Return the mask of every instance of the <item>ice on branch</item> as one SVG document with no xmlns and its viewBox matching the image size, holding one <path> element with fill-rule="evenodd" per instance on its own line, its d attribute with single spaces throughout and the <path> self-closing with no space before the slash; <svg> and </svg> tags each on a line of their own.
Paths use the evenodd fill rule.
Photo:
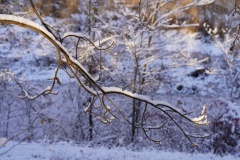
<svg viewBox="0 0 240 160">
<path fill-rule="evenodd" d="M 195 3 L 200 6 L 201 5 L 205 5 L 213 3 L 215 0 L 195 0 Z"/>
<path fill-rule="evenodd" d="M 111 109 L 111 107 L 110 106 L 106 106 L 105 110 L 106 109 L 108 111 L 112 110 Z"/>
<path fill-rule="evenodd" d="M 208 125 L 211 123 L 209 122 L 208 122 L 207 118 L 206 105 L 204 105 L 200 116 L 196 118 L 193 118 L 192 120 L 195 124 L 202 125 Z"/>
<path fill-rule="evenodd" d="M 84 108 L 84 111 L 85 113 L 89 111 L 92 105 L 90 102 L 88 106 Z"/>
</svg>

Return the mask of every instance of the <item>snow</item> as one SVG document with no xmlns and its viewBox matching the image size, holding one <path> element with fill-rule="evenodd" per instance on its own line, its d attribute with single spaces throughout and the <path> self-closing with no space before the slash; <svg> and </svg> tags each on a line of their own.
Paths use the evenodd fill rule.
<svg viewBox="0 0 240 160">
<path fill-rule="evenodd" d="M 47 35 L 49 37 L 54 40 L 55 39 L 54 36 L 43 27 L 36 23 L 32 21 L 25 18 L 24 18 L 17 16 L 12 15 L 0 14 L 0 18 L 1 22 L 10 23 L 16 24 L 16 22 L 20 22 L 19 23 L 27 25 L 27 26 L 35 28 L 41 31 Z"/>
<path fill-rule="evenodd" d="M 78 159 L 89 160 L 122 160 L 144 160 L 148 159 L 149 160 L 190 160 L 194 159 L 195 160 L 236 160 L 240 158 L 229 155 L 221 157 L 210 153 L 205 154 L 195 153 L 190 154 L 190 153 L 175 152 L 171 152 L 156 150 L 145 149 L 142 151 L 132 151 L 128 149 L 124 148 L 112 148 L 98 147 L 80 146 L 71 142 L 63 142 L 63 141 L 52 144 L 46 143 L 38 143 L 34 142 L 30 143 L 26 143 L 24 142 L 18 145 L 15 141 L 11 141 L 5 145 L 7 146 L 0 148 L 0 155 L 1 160 L 42 160 L 44 159 L 49 160 L 53 159 L 72 160 Z M 9 148 L 16 144 L 16 146 L 8 152 L 2 155 L 1 154 L 9 149 Z"/>
<path fill-rule="evenodd" d="M 2 53 L 6 53 L 10 50 L 11 46 L 11 44 L 9 43 L 3 43 L 5 44 L 0 44 L 1 51 Z"/>
<path fill-rule="evenodd" d="M 64 46 L 62 46 L 60 42 L 56 40 L 54 36 L 44 28 L 38 24 L 30 20 L 24 18 L 11 15 L 8 15 L 0 14 L 0 22 L 11 23 L 16 24 L 20 26 L 22 25 L 26 27 L 34 30 L 44 35 L 45 36 L 46 34 L 46 38 L 47 38 L 58 48 L 62 50 L 65 55 L 65 56 L 69 57 L 71 61 L 78 65 L 89 78 L 93 79 L 95 79 L 91 77 L 91 76 L 86 70 L 77 60 L 73 59 L 74 58 L 68 55 L 70 55 L 67 50 Z"/>
<path fill-rule="evenodd" d="M 177 31 L 170 31 L 165 33 L 166 41 L 170 40 L 168 44 L 164 46 L 163 52 L 175 52 L 177 48 L 177 50 L 181 49 L 180 53 L 189 52 L 199 52 L 203 54 L 216 55 L 221 55 L 223 54 L 221 50 L 212 43 L 203 43 L 202 44 L 201 39 L 196 39 L 197 35 L 198 34 L 179 34 L 175 32 Z M 21 77 L 26 79 L 26 78 L 30 80 L 42 80 L 46 79 L 46 75 L 52 74 L 53 70 L 40 70 L 36 67 L 30 70 L 33 67 L 27 67 L 26 65 L 26 70 L 23 71 L 21 67 L 16 66 L 14 69 L 15 74 L 16 73 L 21 73 L 25 75 Z M 1 19 L 16 20 L 16 18 L 19 22 L 31 25 L 45 32 L 54 40 L 54 37 L 43 28 L 41 26 L 30 21 L 19 17 L 10 16 L 6 16 L 6 18 L 4 14 L 4 16 L 0 17 Z M 177 74 L 188 71 L 190 69 L 184 68 L 178 68 L 176 71 Z M 64 72 L 63 74 L 59 73 L 60 75 L 64 77 L 63 83 L 68 83 L 69 81 L 66 74 Z M 87 73 L 83 66 L 77 61 L 70 57 L 72 61 L 82 68 L 85 73 Z M 24 61 L 28 61 L 32 59 L 34 60 L 34 56 L 29 54 L 24 60 Z M 113 37 L 106 38 L 100 41 L 104 42 L 108 40 L 111 40 L 118 37 L 119 36 L 111 36 Z M 195 82 L 191 80 L 184 81 L 188 83 L 188 87 L 194 84 L 194 83 L 198 83 L 200 82 Z M 34 50 L 37 54 L 44 53 L 43 51 L 39 49 L 34 48 L 30 50 Z M 21 55 L 17 53 L 15 54 L 10 55 L 7 57 L 18 57 Z M 73 35 L 75 34 L 80 36 L 83 34 L 77 33 L 73 33 L 69 32 L 64 36 L 72 34 Z M 62 47 L 65 52 L 67 52 L 66 49 L 57 42 L 56 43 Z M 176 39 L 174 40 L 168 39 L 171 37 L 176 37 Z M 175 76 L 180 80 L 182 77 L 178 75 Z M 213 80 L 213 79 L 207 79 L 207 83 Z M 149 58 L 149 62 L 153 60 L 153 58 Z M 202 61 L 200 59 L 200 61 L 196 63 L 196 65 Z M 218 81 L 219 80 L 214 78 L 214 81 Z M 205 86 L 205 84 L 201 83 L 199 84 Z M 162 91 L 164 90 L 159 90 L 159 94 Z M 170 41 L 176 42 L 174 43 L 170 43 Z M 167 61 L 163 63 L 171 63 Z M 91 77 L 94 80 L 96 80 L 89 75 L 87 76 Z M 170 74 L 174 75 L 174 72 Z M 184 44 L 181 42 L 185 42 Z M 4 53 L 4 49 L 3 47 L 3 51 Z M 188 65 L 192 65 L 194 64 L 190 64 Z M 36 72 L 34 74 L 32 72 Z M 28 56 L 30 59 L 27 58 Z M 35 76 L 33 75 L 38 74 Z M 122 62 L 117 62 L 120 63 Z M 30 71 L 28 72 L 29 69 Z"/>
<path fill-rule="evenodd" d="M 228 103 L 227 101 L 229 110 L 228 114 L 225 115 L 226 117 L 229 116 L 233 118 L 239 118 L 240 114 L 240 108 L 238 104 L 237 103 L 229 102 L 228 100 Z"/>
<path fill-rule="evenodd" d="M 130 97 L 139 98 L 152 103 L 153 105 L 162 104 L 178 110 L 178 108 L 174 107 L 177 98 L 185 103 L 190 99 L 192 105 L 184 104 L 188 111 L 196 113 L 193 117 L 198 117 L 191 120 L 198 122 L 207 123 L 207 115 L 198 116 L 202 109 L 196 110 L 197 106 L 203 106 L 208 100 L 216 101 L 220 98 L 227 103 L 227 110 L 221 120 L 226 120 L 230 117 L 238 119 L 240 114 L 239 100 L 232 102 L 229 97 L 229 91 L 235 84 L 228 84 L 226 79 L 231 77 L 223 57 L 225 51 L 228 47 L 228 42 L 218 43 L 198 33 L 189 33 L 186 31 L 169 30 L 162 33 L 154 41 L 161 45 L 145 48 L 144 52 L 152 53 L 155 55 L 141 60 L 140 65 L 151 64 L 149 68 L 144 73 L 149 77 L 153 72 L 160 75 L 159 85 L 156 94 L 158 97 L 156 101 L 152 101 L 152 97 L 135 94 L 125 90 L 130 90 L 130 87 L 125 89 L 112 87 L 103 87 L 104 91 L 110 93 L 120 93 Z M 42 36 L 28 30 L 13 26 L 0 26 L 0 32 L 2 36 L 0 47 L 0 67 L 6 68 L 10 68 L 9 73 L 4 70 L 0 71 L 0 78 L 12 80 L 11 76 L 15 76 L 27 86 L 29 82 L 35 81 L 37 88 L 54 73 L 56 65 L 55 63 L 48 65 L 36 64 L 38 60 L 46 64 L 44 57 L 50 57 L 50 60 L 55 59 L 54 54 L 57 50 L 52 46 L 45 42 Z M 125 148 L 112 148 L 96 147 L 79 146 L 73 143 L 61 142 L 50 144 L 45 136 L 44 142 L 38 143 L 23 143 L 15 147 L 9 152 L 3 155 L 0 159 L 88 159 L 159 159 L 202 159 L 206 160 L 215 159 L 238 159 L 232 156 L 219 157 L 211 153 L 213 151 L 206 148 L 209 154 L 191 154 L 176 152 L 167 152 L 147 149 L 141 152 L 141 149 L 136 153 Z M 85 112 L 88 111 L 90 106 L 81 105 L 85 101 L 77 98 L 75 90 L 77 86 L 71 82 L 75 81 L 69 78 L 63 70 L 59 70 L 58 76 L 66 90 L 73 90 L 68 94 L 75 94 L 68 97 L 66 92 L 59 87 L 60 95 L 66 96 L 65 99 L 59 96 L 51 99 L 53 104 L 47 105 L 47 108 L 42 109 L 40 114 L 44 113 L 50 117 L 57 117 L 61 114 L 65 114 L 60 119 L 70 123 L 59 121 L 59 124 L 66 128 L 67 133 L 72 131 L 67 124 L 73 124 L 76 113 L 80 111 L 73 107 L 77 106 L 82 107 Z M 133 67 L 133 63 L 130 57 L 125 54 L 126 50 L 124 45 L 116 45 L 116 49 L 111 52 L 102 53 L 108 66 L 102 66 L 107 71 L 111 70 L 109 77 L 115 79 L 125 78 L 125 82 L 130 84 L 131 74 Z M 110 124 L 98 127 L 102 129 L 94 130 L 100 133 L 97 141 L 103 141 L 104 137 L 109 144 L 109 137 L 117 137 L 129 126 L 117 125 L 111 129 Z M 40 25 L 19 17 L 12 16 L 0 15 L 0 19 L 14 20 L 26 24 L 31 25 L 44 32 L 48 36 L 69 55 L 66 48 L 56 41 L 54 37 Z M 102 44 L 106 42 L 105 47 L 113 41 L 122 44 L 121 36 L 112 34 L 110 37 L 100 39 Z M 9 141 L 5 147 L 1 147 L 8 140 L 3 137 L 0 140 L 0 154 L 18 142 Z M 199 69 L 206 69 L 204 74 L 196 78 L 188 75 Z M 55 20 L 45 16 L 45 20 L 50 24 L 65 24 L 60 20 Z M 75 33 L 67 31 L 63 37 L 71 35 L 84 36 L 84 33 Z M 70 56 L 71 60 L 87 73 L 82 64 L 75 60 Z M 110 25 L 106 23 L 106 28 L 112 28 L 114 23 L 121 26 L 120 22 L 113 21 Z M 217 114 L 221 107 L 221 104 L 215 106 L 213 114 Z M 231 128 L 231 133 L 236 133 L 237 127 L 234 124 Z M 75 18 L 86 19 L 86 15 L 75 15 Z M 125 87 L 117 81 L 111 86 Z M 99 79 L 99 75 L 94 75 L 94 79 L 89 74 L 87 75 L 95 81 Z M 119 104 L 123 108 L 127 106 L 125 111 L 129 111 L 131 106 Z M 211 30 L 213 34 L 217 33 L 220 29 L 215 28 Z M 86 130 L 87 123 L 87 117 L 82 123 Z M 19 43 L 17 42 L 26 43 L 26 46 L 14 45 Z M 94 44 L 99 47 L 99 41 L 97 37 Z M 238 80 L 238 76 L 239 70 L 232 81 Z M 124 137 L 120 136 L 119 138 L 125 146 Z M 139 31 L 134 38 L 139 38 L 141 33 Z M 179 84 L 183 86 L 181 90 L 176 89 Z M 192 90 L 193 86 L 197 88 L 197 93 Z M 116 118 L 111 116 L 108 122 Z M 208 27 L 210 32 L 209 25 L 205 23 L 204 26 Z M 81 95 L 81 99 L 85 99 L 85 95 Z M 139 143 L 147 143 L 146 139 Z M 129 34 L 135 35 L 135 33 L 129 31 Z M 81 31 L 85 27 L 81 24 Z M 136 39 L 136 43 L 139 43 L 139 39 Z M 208 115 L 208 103 L 206 110 Z M 54 132 L 46 131 L 47 134 Z M 138 51 L 143 49 L 137 47 Z M 93 93 L 96 92 L 88 88 Z M 113 123 L 121 120 L 117 119 Z M 163 68 L 159 67 L 162 63 Z M 109 83 L 107 79 L 105 84 Z M 75 101 L 71 100 L 72 96 Z M 7 36 L 3 35 L 7 32 Z M 46 99 L 50 97 L 43 97 Z"/>
<path fill-rule="evenodd" d="M 199 5 L 204 5 L 209 4 L 214 2 L 216 0 L 196 0 L 198 6 Z"/>
<path fill-rule="evenodd" d="M 3 137 L 1 138 L 0 139 L 0 149 L 4 144 L 5 146 L 5 142 L 6 143 L 8 139 Z"/>
<path fill-rule="evenodd" d="M 203 115 L 196 118 L 194 118 L 191 120 L 197 124 L 200 124 L 203 125 L 201 124 L 205 125 L 210 123 L 206 121 L 208 120 L 205 119 L 207 119 L 206 115 Z"/>
<path fill-rule="evenodd" d="M 92 106 L 90 102 L 87 108 L 86 106 L 84 109 L 84 112 L 88 112 Z"/>
<path fill-rule="evenodd" d="M 40 33 L 44 36 L 58 49 L 63 53 L 65 57 L 70 59 L 72 63 L 76 64 L 80 69 L 84 75 L 93 81 L 94 81 L 94 79 L 80 63 L 69 54 L 67 49 L 58 41 L 57 41 L 53 35 L 44 28 L 38 24 L 32 21 L 25 18 L 15 16 L 11 15 L 0 14 L 0 22 L 4 23 L 17 24 L 17 25 L 32 29 L 33 30 Z M 87 87 L 84 87 L 90 92 L 94 94 L 96 94 L 95 91 Z M 65 61 L 67 60 L 63 59 L 61 60 L 67 62 Z"/>
</svg>

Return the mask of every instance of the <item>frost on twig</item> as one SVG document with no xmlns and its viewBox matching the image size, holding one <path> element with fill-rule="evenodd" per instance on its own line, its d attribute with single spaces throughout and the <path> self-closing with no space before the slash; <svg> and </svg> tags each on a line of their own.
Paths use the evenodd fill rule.
<svg viewBox="0 0 240 160">
<path fill-rule="evenodd" d="M 39 97 L 44 94 L 53 94 L 57 95 L 58 93 L 58 91 L 54 92 L 52 92 L 52 87 L 51 86 L 47 86 L 47 88 L 45 89 L 37 95 L 33 96 L 29 95 L 29 93 L 24 89 L 23 88 L 20 84 L 21 83 L 17 82 L 16 78 L 15 80 L 22 89 L 22 90 L 24 93 L 24 95 L 22 96 L 17 96 L 20 98 L 26 98 L 30 100 L 33 100 Z"/>
<path fill-rule="evenodd" d="M 58 65 L 57 69 L 56 69 L 53 77 L 49 79 L 52 80 L 52 84 L 51 86 L 47 86 L 46 89 L 45 89 L 37 95 L 33 96 L 30 95 L 14 77 L 14 79 L 16 82 L 20 87 L 24 93 L 24 96 L 19 96 L 19 98 L 28 98 L 29 100 L 33 100 L 45 94 L 45 95 L 52 94 L 57 95 L 58 93 L 58 91 L 52 92 L 54 91 L 52 91 L 55 85 L 55 81 L 56 82 L 60 85 L 61 85 L 60 79 L 57 76 L 59 68 L 62 65 Z M 63 63 L 62 62 L 61 59 L 59 64 Z"/>
</svg>

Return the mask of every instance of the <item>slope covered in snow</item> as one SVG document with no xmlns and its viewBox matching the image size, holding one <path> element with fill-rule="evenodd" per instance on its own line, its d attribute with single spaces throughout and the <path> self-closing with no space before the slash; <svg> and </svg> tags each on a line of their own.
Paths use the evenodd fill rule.
<svg viewBox="0 0 240 160">
<path fill-rule="evenodd" d="M 211 153 L 203 154 L 196 153 L 192 154 L 183 153 L 179 152 L 159 151 L 153 149 L 151 150 L 146 148 L 141 151 L 132 151 L 128 149 L 124 148 L 112 148 L 98 147 L 80 146 L 70 142 L 69 143 L 65 142 L 60 142 L 53 144 L 49 144 L 45 142 L 37 143 L 34 142 L 30 143 L 22 143 L 16 146 L 11 150 L 3 155 L 0 156 L 1 160 L 44 160 L 42 159 L 51 160 L 236 160 L 240 157 L 235 157 L 230 155 L 221 157 Z M 10 141 L 4 148 L 0 149 L 0 154 L 9 149 L 13 145 L 18 143 L 16 142 Z"/>
</svg>

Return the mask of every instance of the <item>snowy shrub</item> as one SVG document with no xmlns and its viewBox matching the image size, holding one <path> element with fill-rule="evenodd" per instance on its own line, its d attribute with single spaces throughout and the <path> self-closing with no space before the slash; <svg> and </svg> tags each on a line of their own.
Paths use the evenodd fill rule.
<svg viewBox="0 0 240 160">
<path fill-rule="evenodd" d="M 212 121 L 211 128 L 214 134 L 211 138 L 211 142 L 212 148 L 214 153 L 223 155 L 226 154 L 236 154 L 239 149 L 239 143 L 240 129 L 239 131 L 240 126 L 238 114 L 239 114 L 239 109 L 237 109 L 234 103 L 227 103 L 223 101 L 219 100 L 215 100 L 211 105 L 209 108 L 209 117 Z"/>
</svg>

